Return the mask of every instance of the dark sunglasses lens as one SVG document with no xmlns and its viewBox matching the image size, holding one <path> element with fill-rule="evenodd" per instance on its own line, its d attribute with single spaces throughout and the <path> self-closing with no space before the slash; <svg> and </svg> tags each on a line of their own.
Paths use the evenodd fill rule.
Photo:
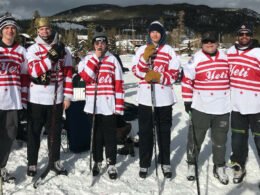
<svg viewBox="0 0 260 195">
<path fill-rule="evenodd" d="M 252 36 L 252 33 L 238 33 L 238 36 L 245 36 L 243 35 L 250 37 L 248 36 Z"/>
<path fill-rule="evenodd" d="M 216 40 L 204 39 L 206 40 L 204 40 L 201 42 L 205 44 L 210 42 L 211 43 L 216 43 Z"/>
<path fill-rule="evenodd" d="M 102 45 L 105 44 L 105 41 L 102 41 L 98 40 L 100 41 L 95 41 L 94 43 L 95 45 L 99 45 L 100 42 Z"/>
</svg>

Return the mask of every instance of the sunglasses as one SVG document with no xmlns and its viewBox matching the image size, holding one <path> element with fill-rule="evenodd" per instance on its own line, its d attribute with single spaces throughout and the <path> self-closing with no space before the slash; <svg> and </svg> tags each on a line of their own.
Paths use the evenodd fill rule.
<svg viewBox="0 0 260 195">
<path fill-rule="evenodd" d="M 206 44 L 210 42 L 211 43 L 216 43 L 217 41 L 216 40 L 206 39 L 201 41 L 203 42 L 201 43 Z"/>
<path fill-rule="evenodd" d="M 99 41 L 94 41 L 95 46 L 96 45 L 99 45 L 101 43 L 103 45 L 107 44 L 106 43 L 106 41 L 104 40 L 97 40 Z"/>
<path fill-rule="evenodd" d="M 252 35 L 253 34 L 249 32 L 245 33 L 244 33 L 241 32 L 236 35 L 240 36 L 244 36 L 251 37 Z"/>
</svg>

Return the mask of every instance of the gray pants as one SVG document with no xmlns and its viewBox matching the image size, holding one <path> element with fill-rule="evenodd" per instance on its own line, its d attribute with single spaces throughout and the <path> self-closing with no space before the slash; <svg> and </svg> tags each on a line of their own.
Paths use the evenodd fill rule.
<svg viewBox="0 0 260 195">
<path fill-rule="evenodd" d="M 195 146 L 193 136 L 192 128 L 194 128 L 196 140 L 197 140 L 198 148 L 198 154 L 199 154 L 201 147 L 202 144 L 205 138 L 206 133 L 209 128 L 211 128 L 211 137 L 213 157 L 213 163 L 217 166 L 224 166 L 225 164 L 226 143 L 227 139 L 227 135 L 229 127 L 229 113 L 221 115 L 217 115 L 207 114 L 193 109 L 192 112 L 192 122 L 189 128 L 188 136 L 187 149 L 187 161 L 190 165 L 195 163 Z"/>
<path fill-rule="evenodd" d="M 9 155 L 11 150 L 12 144 L 15 138 L 16 138 L 18 126 L 18 111 L 16 110 L 0 110 L 0 168 L 2 168 L 6 166 Z"/>
</svg>

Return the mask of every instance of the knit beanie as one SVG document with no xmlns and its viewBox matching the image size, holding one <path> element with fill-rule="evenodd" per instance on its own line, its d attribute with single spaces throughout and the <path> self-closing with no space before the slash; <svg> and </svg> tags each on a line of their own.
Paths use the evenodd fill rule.
<svg viewBox="0 0 260 195">
<path fill-rule="evenodd" d="M 156 31 L 160 33 L 161 35 L 162 36 L 165 32 L 163 25 L 158 21 L 155 21 L 151 23 L 149 27 L 149 35 L 152 31 Z"/>
<path fill-rule="evenodd" d="M 148 32 L 149 32 L 147 36 L 147 42 L 148 44 L 152 44 L 152 41 L 150 37 L 150 33 L 153 31 L 156 31 L 160 33 L 161 34 L 161 38 L 159 42 L 159 46 L 161 46 L 165 44 L 166 42 L 166 33 L 163 25 L 158 21 L 155 21 L 150 24 Z"/>
<path fill-rule="evenodd" d="M 14 25 L 18 30 L 19 28 L 19 27 L 15 19 L 11 14 L 7 13 L 6 14 L 0 17 L 0 31 L 2 34 L 2 29 L 6 26 L 10 25 Z"/>
<path fill-rule="evenodd" d="M 95 41 L 102 40 L 106 41 L 107 44 L 107 41 L 108 43 L 107 38 L 106 32 L 104 28 L 100 26 L 97 26 L 94 32 L 93 39 L 92 38 L 92 43 L 93 45 Z"/>
</svg>

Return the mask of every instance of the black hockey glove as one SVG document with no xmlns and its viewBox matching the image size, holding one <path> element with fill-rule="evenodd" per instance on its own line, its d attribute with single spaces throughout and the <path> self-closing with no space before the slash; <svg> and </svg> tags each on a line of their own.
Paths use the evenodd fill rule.
<svg viewBox="0 0 260 195">
<path fill-rule="evenodd" d="M 189 115 L 189 111 L 190 113 L 192 109 L 191 106 L 192 102 L 184 102 L 185 110 Z"/>
<path fill-rule="evenodd" d="M 49 59 L 56 63 L 58 60 L 62 58 L 65 54 L 65 45 L 62 43 L 57 43 L 59 44 L 55 44 L 52 49 L 49 50 L 47 55 Z"/>
</svg>

